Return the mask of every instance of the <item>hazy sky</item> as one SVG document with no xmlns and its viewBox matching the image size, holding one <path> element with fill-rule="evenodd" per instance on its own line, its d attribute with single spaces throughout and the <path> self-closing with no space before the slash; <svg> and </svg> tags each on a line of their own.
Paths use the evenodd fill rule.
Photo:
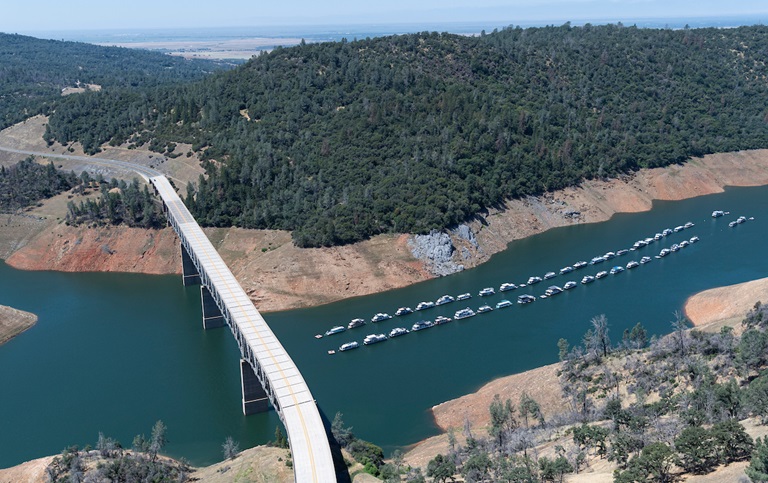
<svg viewBox="0 0 768 483">
<path fill-rule="evenodd" d="M 768 13 L 768 2 L 763 0 L 464 0 L 390 0 L 373 2 L 364 0 L 287 0 L 266 2 L 262 0 L 119 0 L 106 1 L 86 0 L 10 0 L 4 3 L 0 20 L 0 32 L 59 30 L 202 27 L 283 25 L 306 25 L 378 23 L 480 22 L 511 24 L 538 21 L 560 23 L 566 20 L 602 20 L 620 21 L 628 19 L 747 15 Z"/>
</svg>

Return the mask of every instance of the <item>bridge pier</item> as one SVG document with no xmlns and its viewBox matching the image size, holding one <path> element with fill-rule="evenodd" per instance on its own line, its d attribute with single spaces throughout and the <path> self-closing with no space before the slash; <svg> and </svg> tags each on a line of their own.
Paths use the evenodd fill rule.
<svg viewBox="0 0 768 483">
<path fill-rule="evenodd" d="M 248 415 L 262 412 L 266 412 L 269 408 L 269 399 L 266 393 L 254 371 L 251 365 L 248 361 L 241 359 L 240 363 L 241 373 L 241 379 L 243 414 Z"/>
<path fill-rule="evenodd" d="M 198 269 L 183 244 L 180 243 L 181 256 L 182 260 L 182 278 L 184 286 L 196 285 L 201 284 L 201 281 Z"/>
<path fill-rule="evenodd" d="M 204 329 L 210 329 L 222 327 L 225 325 L 225 320 L 208 287 L 201 285 L 202 324 Z"/>
</svg>

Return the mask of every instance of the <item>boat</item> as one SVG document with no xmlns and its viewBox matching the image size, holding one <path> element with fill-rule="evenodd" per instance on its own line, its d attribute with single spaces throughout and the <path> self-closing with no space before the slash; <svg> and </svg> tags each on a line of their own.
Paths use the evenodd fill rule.
<svg viewBox="0 0 768 483">
<path fill-rule="evenodd" d="M 643 240 L 646 244 L 647 246 L 655 241 L 653 237 L 648 237 Z"/>
<path fill-rule="evenodd" d="M 353 341 L 341 345 L 339 348 L 339 352 L 340 350 L 341 352 L 357 348 L 359 347 L 359 343 L 357 341 Z"/>
<path fill-rule="evenodd" d="M 503 299 L 505 300 L 502 300 L 496 304 L 496 308 L 499 309 L 511 306 L 514 305 L 509 300 Z"/>
<path fill-rule="evenodd" d="M 660 233 L 656 233 L 653 238 L 654 238 L 655 241 L 659 241 L 664 236 Z"/>
<path fill-rule="evenodd" d="M 588 265 L 589 264 L 585 261 L 579 261 L 575 263 L 574 263 L 573 267 L 576 269 L 579 269 L 584 267 Z"/>
<path fill-rule="evenodd" d="M 590 275 L 587 275 L 583 277 L 581 281 L 582 284 L 587 284 L 593 282 L 595 279 L 595 277 Z"/>
<path fill-rule="evenodd" d="M 616 257 L 616 253 L 612 251 L 608 251 L 610 252 L 606 252 L 603 256 L 606 260 L 612 259 L 612 258 Z"/>
<path fill-rule="evenodd" d="M 553 286 L 548 287 L 545 293 L 548 296 L 552 296 L 560 293 L 564 291 L 561 287 L 553 285 Z"/>
<path fill-rule="evenodd" d="M 741 216 L 737 218 L 736 223 L 740 224 L 746 222 L 744 221 L 748 221 L 747 220 L 745 216 Z"/>
<path fill-rule="evenodd" d="M 473 310 L 467 307 L 458 311 L 454 314 L 454 319 L 458 320 L 470 317 L 477 315 L 476 314 Z"/>
<path fill-rule="evenodd" d="M 597 257 L 592 258 L 589 264 L 592 265 L 604 262 L 607 260 L 605 258 L 601 256 L 597 256 Z"/>
<path fill-rule="evenodd" d="M 618 250 L 616 253 L 617 256 L 622 256 L 628 253 L 630 251 L 627 249 L 620 249 L 622 250 Z"/>
<path fill-rule="evenodd" d="M 315 334 L 314 337 L 316 339 L 320 339 L 324 336 L 321 334 Z"/>
<path fill-rule="evenodd" d="M 644 240 L 638 240 L 633 244 L 633 248 L 636 249 L 647 246 L 649 244 Z"/>
<path fill-rule="evenodd" d="M 399 307 L 395 313 L 396 316 L 401 316 L 409 314 L 413 312 L 413 310 L 409 307 Z"/>
<path fill-rule="evenodd" d="M 647 263 L 652 261 L 652 258 L 648 256 L 645 256 L 640 259 L 640 263 L 643 264 Z"/>
<path fill-rule="evenodd" d="M 493 295 L 495 294 L 495 290 L 491 287 L 487 287 L 481 290 L 480 289 L 479 295 L 482 296 L 488 296 Z"/>
<path fill-rule="evenodd" d="M 346 327 L 342 326 L 335 326 L 333 327 L 327 331 L 325 333 L 326 336 L 330 336 L 338 333 L 346 331 Z"/>
<path fill-rule="evenodd" d="M 455 301 L 454 297 L 453 297 L 449 295 L 443 295 L 436 301 L 436 305 L 442 305 L 453 302 Z"/>
<path fill-rule="evenodd" d="M 750 222 L 751 221 L 754 221 L 755 218 L 753 217 L 749 217 Z"/>
<path fill-rule="evenodd" d="M 575 281 L 569 281 L 565 283 L 563 287 L 563 290 L 568 290 L 574 288 L 578 285 Z"/>
<path fill-rule="evenodd" d="M 680 250 L 680 246 L 677 244 L 673 244 L 670 248 L 670 249 L 672 252 L 676 252 Z"/>
<path fill-rule="evenodd" d="M 699 237 L 695 236 L 692 236 L 689 241 L 691 244 L 699 241 Z"/>
<path fill-rule="evenodd" d="M 737 225 L 736 221 L 733 221 L 729 222 L 729 227 L 735 227 Z"/>
<path fill-rule="evenodd" d="M 542 281 L 542 278 L 537 276 L 533 276 L 528 278 L 527 284 L 530 285 L 538 283 Z"/>
<path fill-rule="evenodd" d="M 689 221 L 690 222 L 685 223 L 684 228 L 688 229 L 689 228 L 690 228 L 694 226 L 694 223 Z"/>
<path fill-rule="evenodd" d="M 535 302 L 536 298 L 535 296 L 527 294 L 522 295 L 518 296 L 517 300 L 518 304 L 526 304 L 530 303 Z"/>
<path fill-rule="evenodd" d="M 690 242 L 686 240 L 684 240 L 679 243 L 680 248 L 684 248 L 688 246 L 690 243 Z"/>
<path fill-rule="evenodd" d="M 606 271 L 599 271 L 595 276 L 596 279 L 600 279 L 607 276 L 608 274 L 608 272 Z"/>
<path fill-rule="evenodd" d="M 369 345 L 385 341 L 387 340 L 387 336 L 383 334 L 370 334 L 365 337 L 363 342 L 365 345 Z"/>
<path fill-rule="evenodd" d="M 633 260 L 633 261 L 628 262 L 626 266 L 627 269 L 630 269 L 638 267 L 641 264 L 638 262 Z"/>
<path fill-rule="evenodd" d="M 664 230 L 663 230 L 662 234 L 665 236 L 668 236 L 672 234 L 674 232 L 670 229 L 668 228 Z"/>
<path fill-rule="evenodd" d="M 573 271 L 575 267 L 567 266 L 560 269 L 560 273 L 561 275 L 569 273 Z"/>
<path fill-rule="evenodd" d="M 460 301 L 467 300 L 471 298 L 471 294 L 469 293 L 465 293 L 458 295 L 456 298 L 456 300 Z"/>
<path fill-rule="evenodd" d="M 371 322 L 375 322 L 374 323 L 390 319 L 393 317 L 386 313 L 377 313 L 372 317 Z"/>
<path fill-rule="evenodd" d="M 613 274 L 617 274 L 622 272 L 625 270 L 624 267 L 620 266 L 615 266 L 611 268 L 610 273 Z"/>
<path fill-rule="evenodd" d="M 725 214 L 724 211 L 720 210 L 716 210 L 714 211 L 713 211 L 711 216 L 714 218 L 717 218 L 722 216 Z"/>
<path fill-rule="evenodd" d="M 555 277 L 556 275 L 556 273 L 554 272 L 548 272 L 544 275 L 544 279 L 550 279 Z"/>
<path fill-rule="evenodd" d="M 391 330 L 389 334 L 389 338 L 392 338 L 407 334 L 410 332 L 405 328 L 401 327 L 396 327 Z"/>
<path fill-rule="evenodd" d="M 329 355 L 333 355 L 337 352 L 334 350 L 329 350 L 327 352 Z"/>
<path fill-rule="evenodd" d="M 347 325 L 348 329 L 351 329 L 365 325 L 365 323 L 364 319 L 358 318 L 354 319 L 352 319 L 350 323 Z"/>
<path fill-rule="evenodd" d="M 420 302 L 416 307 L 416 311 L 424 310 L 427 309 L 435 307 L 435 303 L 430 301 L 426 301 L 424 302 Z"/>
<path fill-rule="evenodd" d="M 680 225 L 682 226 L 676 226 L 673 231 L 675 232 L 679 232 L 683 230 L 684 230 L 684 226 Z"/>
<path fill-rule="evenodd" d="M 668 255 L 671 251 L 670 249 L 666 248 L 665 248 L 661 250 L 659 254 L 660 257 L 664 257 Z"/>
<path fill-rule="evenodd" d="M 447 323 L 453 320 L 449 317 L 443 316 L 441 315 L 436 318 L 434 322 L 436 324 L 434 325 L 439 325 Z"/>
<path fill-rule="evenodd" d="M 413 324 L 412 328 L 410 329 L 413 331 L 419 331 L 428 328 L 433 327 L 433 322 L 425 320 L 421 320 Z"/>
<path fill-rule="evenodd" d="M 484 306 L 480 306 L 477 311 L 479 313 L 484 313 L 492 311 L 493 309 L 491 306 L 487 305 L 482 305 Z"/>
<path fill-rule="evenodd" d="M 503 292 L 516 289 L 517 287 L 518 286 L 513 283 L 508 283 L 504 282 L 506 283 L 502 283 L 499 290 Z"/>
</svg>

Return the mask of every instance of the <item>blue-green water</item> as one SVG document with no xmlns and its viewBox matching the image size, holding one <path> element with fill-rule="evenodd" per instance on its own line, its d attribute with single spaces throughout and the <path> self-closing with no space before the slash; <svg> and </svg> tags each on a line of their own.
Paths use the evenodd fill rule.
<svg viewBox="0 0 768 483">
<path fill-rule="evenodd" d="M 725 193 L 677 202 L 658 202 L 649 213 L 617 215 L 608 222 L 557 229 L 517 242 L 476 269 L 397 290 L 313 308 L 269 314 L 265 317 L 299 366 L 322 410 L 331 418 L 339 410 L 358 435 L 389 448 L 410 444 L 436 432 L 427 409 L 438 403 L 472 391 L 491 379 L 556 361 L 559 337 L 578 342 L 594 315 L 607 314 L 614 342 L 619 340 L 624 329 L 640 322 L 654 334 L 669 332 L 669 324 L 688 296 L 702 290 L 768 276 L 768 257 L 763 253 L 768 232 L 768 187 L 728 189 Z M 39 314 L 39 324 L 0 348 L 0 467 L 59 451 L 67 445 L 93 443 L 99 430 L 128 444 L 137 432 L 148 432 L 155 420 L 162 419 L 169 428 L 169 452 L 201 465 L 220 459 L 220 443 L 229 434 L 246 446 L 271 440 L 278 420 L 274 412 L 245 418 L 240 414 L 238 352 L 228 330 L 203 331 L 200 327 L 199 294 L 196 288 L 183 289 L 177 277 L 106 274 L 65 274 L 49 272 L 20 272 L 0 264 L 0 303 Z M 348 340 L 361 340 L 366 334 L 409 325 L 422 318 L 449 315 L 468 304 L 472 308 L 522 294 L 522 289 L 481 299 L 476 291 L 508 281 L 516 283 L 607 252 L 631 246 L 634 241 L 689 221 L 697 225 L 628 255 L 542 283 L 527 291 L 539 295 L 549 284 L 560 284 L 657 252 L 662 248 L 697 235 L 701 241 L 665 258 L 527 306 L 515 306 L 332 356 L 325 352 Z M 471 291 L 474 298 L 317 340 L 312 336 L 356 317 L 369 318 L 378 311 L 393 312 L 400 306 Z M 742 214 L 756 219 L 731 229 L 727 223 Z M 716 209 L 730 210 L 731 215 L 713 220 L 709 214 Z"/>
</svg>

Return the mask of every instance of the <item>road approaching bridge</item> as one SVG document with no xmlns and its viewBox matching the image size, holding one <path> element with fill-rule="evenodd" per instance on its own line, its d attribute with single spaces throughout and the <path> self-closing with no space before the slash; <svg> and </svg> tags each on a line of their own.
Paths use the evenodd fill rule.
<svg viewBox="0 0 768 483">
<path fill-rule="evenodd" d="M 162 199 L 166 216 L 181 240 L 185 284 L 201 283 L 204 326 L 208 328 L 228 324 L 241 350 L 241 378 L 243 393 L 243 411 L 247 414 L 267 409 L 267 399 L 277 411 L 286 429 L 291 450 L 296 482 L 336 482 L 336 477 L 328 437 L 317 406 L 303 377 L 290 357 L 178 196 L 166 177 L 161 175 L 148 178 Z"/>
</svg>

